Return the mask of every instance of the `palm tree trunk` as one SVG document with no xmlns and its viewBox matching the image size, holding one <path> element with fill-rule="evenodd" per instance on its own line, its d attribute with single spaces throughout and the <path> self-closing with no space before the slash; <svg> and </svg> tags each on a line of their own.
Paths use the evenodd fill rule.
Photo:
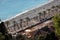
<svg viewBox="0 0 60 40">
<path fill-rule="evenodd" d="M 22 21 L 24 20 L 20 19 L 20 26 L 22 29 Z"/>
<path fill-rule="evenodd" d="M 39 19 L 41 23 L 41 14 L 43 13 L 39 13 Z"/>
</svg>

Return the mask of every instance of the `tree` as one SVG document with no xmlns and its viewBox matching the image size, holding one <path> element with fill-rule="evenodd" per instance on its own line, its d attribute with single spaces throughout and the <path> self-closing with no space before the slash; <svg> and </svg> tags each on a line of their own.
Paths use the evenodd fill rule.
<svg viewBox="0 0 60 40">
<path fill-rule="evenodd" d="M 18 40 L 28 40 L 28 38 L 24 35 L 18 34 L 16 38 Z"/>
<path fill-rule="evenodd" d="M 59 6 L 55 6 L 58 8 L 60 8 L 60 4 Z"/>
<path fill-rule="evenodd" d="M 22 25 L 23 19 L 18 20 L 20 21 L 20 26 L 22 29 Z"/>
<path fill-rule="evenodd" d="M 37 14 L 39 14 L 39 20 L 41 20 L 42 13 L 41 12 Z"/>
<path fill-rule="evenodd" d="M 26 17 L 27 23 L 28 26 L 28 22 L 30 21 L 30 18 L 28 17 Z"/>
<path fill-rule="evenodd" d="M 45 17 L 46 11 L 43 11 L 44 15 L 44 19 Z"/>
<path fill-rule="evenodd" d="M 14 28 L 14 29 L 17 28 L 19 29 L 20 28 L 17 22 L 15 21 L 13 21 L 14 26 L 13 24 Z M 17 30 L 15 30 L 15 31 L 16 31 Z"/>
<path fill-rule="evenodd" d="M 5 27 L 4 22 L 1 22 L 0 25 L 0 32 L 5 35 L 7 32 L 6 25 Z"/>
<path fill-rule="evenodd" d="M 60 37 L 60 15 L 58 14 L 57 14 L 53 17 L 53 21 L 54 25 L 56 31 L 55 31 L 58 37 L 59 35 Z"/>
<path fill-rule="evenodd" d="M 13 25 L 15 32 L 16 30 L 15 25 L 16 27 L 16 23 L 17 22 L 13 21 Z"/>
<path fill-rule="evenodd" d="M 54 6 L 50 7 L 53 9 L 56 7 Z"/>
<path fill-rule="evenodd" d="M 8 28 L 9 22 L 10 21 L 6 21 L 6 24 Z"/>
<path fill-rule="evenodd" d="M 0 32 L 0 40 L 4 40 L 5 38 L 5 36 L 1 34 L 3 33 Z"/>
<path fill-rule="evenodd" d="M 50 13 L 51 9 L 47 9 L 48 13 L 49 14 L 47 14 L 49 18 L 51 15 Z"/>
</svg>

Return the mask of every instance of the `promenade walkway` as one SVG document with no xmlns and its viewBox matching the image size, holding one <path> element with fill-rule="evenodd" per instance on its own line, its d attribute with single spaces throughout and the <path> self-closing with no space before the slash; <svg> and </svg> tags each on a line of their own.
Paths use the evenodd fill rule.
<svg viewBox="0 0 60 40">
<path fill-rule="evenodd" d="M 49 20 L 47 21 L 42 23 L 35 26 L 31 28 L 29 28 L 21 32 L 18 32 L 23 35 L 27 35 L 28 37 L 32 37 L 31 36 L 34 32 L 35 31 L 39 29 L 41 29 L 45 27 L 50 23 L 53 21 Z M 31 33 L 31 34 L 30 35 L 30 33 Z"/>
</svg>

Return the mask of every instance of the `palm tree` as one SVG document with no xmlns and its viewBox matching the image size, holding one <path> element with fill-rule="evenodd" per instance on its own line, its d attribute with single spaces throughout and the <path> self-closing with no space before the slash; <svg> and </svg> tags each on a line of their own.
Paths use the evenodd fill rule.
<svg viewBox="0 0 60 40">
<path fill-rule="evenodd" d="M 56 7 L 54 6 L 50 7 L 53 9 Z"/>
<path fill-rule="evenodd" d="M 51 9 L 53 9 L 53 11 L 55 11 L 56 6 L 52 6 Z M 55 13 L 56 12 L 54 12 L 54 13 Z"/>
<path fill-rule="evenodd" d="M 13 21 L 14 25 L 15 28 L 16 25 L 19 30 L 20 28 L 17 22 L 15 21 Z"/>
<path fill-rule="evenodd" d="M 59 8 L 59 6 L 55 6 L 58 8 Z"/>
<path fill-rule="evenodd" d="M 41 12 L 37 14 L 39 14 L 39 20 L 41 20 L 41 15 L 42 13 Z"/>
<path fill-rule="evenodd" d="M 55 6 L 58 8 L 60 8 L 60 5 Z"/>
<path fill-rule="evenodd" d="M 16 31 L 15 25 L 16 27 L 16 23 L 17 22 L 13 21 L 13 27 L 15 31 Z"/>
<path fill-rule="evenodd" d="M 7 30 L 9 30 L 9 27 L 8 27 L 10 23 L 9 21 L 4 22 L 6 23 Z"/>
<path fill-rule="evenodd" d="M 50 14 L 51 9 L 47 9 L 48 13 L 48 17 L 49 17 L 53 14 Z"/>
<path fill-rule="evenodd" d="M 48 9 L 46 10 L 50 12 L 50 9 Z"/>
<path fill-rule="evenodd" d="M 58 5 L 59 7 L 60 9 L 60 5 Z"/>
<path fill-rule="evenodd" d="M 7 22 L 6 20 L 7 28 L 9 24 L 10 24 L 8 20 Z"/>
<path fill-rule="evenodd" d="M 19 30 L 20 28 L 17 22 L 16 21 L 16 26 L 17 26 Z"/>
<path fill-rule="evenodd" d="M 43 11 L 44 15 L 45 18 L 46 11 Z"/>
<path fill-rule="evenodd" d="M 27 17 L 26 16 L 27 26 L 28 24 L 30 20 L 30 19 L 31 18 Z"/>
<path fill-rule="evenodd" d="M 58 9 L 60 9 L 60 6 L 56 6 L 56 11 L 58 14 Z"/>
<path fill-rule="evenodd" d="M 56 6 L 57 8 L 56 12 L 57 10 L 58 12 L 56 13 L 60 14 L 60 5 Z M 58 9 L 59 9 L 59 10 L 58 11 Z"/>
<path fill-rule="evenodd" d="M 22 29 L 22 25 L 23 19 L 20 19 L 20 26 Z"/>
</svg>

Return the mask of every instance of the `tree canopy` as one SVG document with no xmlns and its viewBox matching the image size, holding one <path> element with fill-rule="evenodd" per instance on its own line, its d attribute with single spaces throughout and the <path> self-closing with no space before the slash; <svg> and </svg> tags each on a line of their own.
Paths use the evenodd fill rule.
<svg viewBox="0 0 60 40">
<path fill-rule="evenodd" d="M 60 36 L 60 15 L 58 14 L 56 14 L 53 18 L 54 28 L 55 26 L 55 31 L 58 36 Z"/>
<path fill-rule="evenodd" d="M 1 31 L 0 34 L 0 40 L 4 40 L 5 39 L 4 35 L 2 35 Z"/>
</svg>

